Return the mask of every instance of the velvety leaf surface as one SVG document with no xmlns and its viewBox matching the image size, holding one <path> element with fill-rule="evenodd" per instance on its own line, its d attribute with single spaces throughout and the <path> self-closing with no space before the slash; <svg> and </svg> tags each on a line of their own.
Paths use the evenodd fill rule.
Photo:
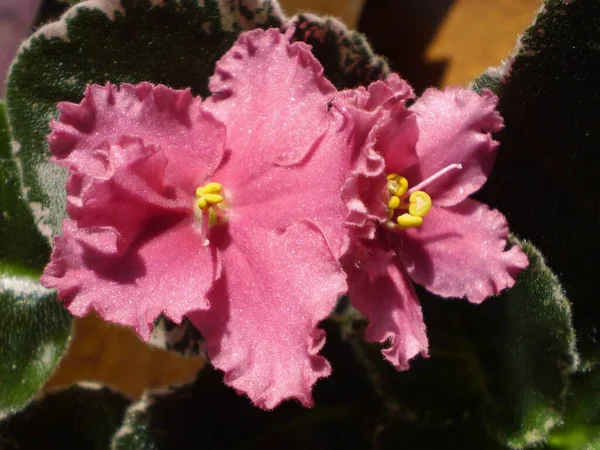
<svg viewBox="0 0 600 450">
<path fill-rule="evenodd" d="M 0 358 L 0 414 L 19 410 L 35 395 L 52 372 L 65 348 L 71 329 L 71 318 L 56 299 L 53 292 L 44 288 L 34 279 L 24 276 L 0 273 Z"/>
<path fill-rule="evenodd" d="M 549 437 L 547 443 L 543 448 L 559 450 L 592 450 L 600 448 L 600 372 L 597 368 L 589 372 L 574 374 L 571 379 L 570 391 L 567 397 L 567 407 L 563 415 L 563 425 L 555 429 Z"/>
<path fill-rule="evenodd" d="M 472 305 L 462 300 L 444 300 L 419 290 L 430 341 L 430 358 L 413 360 L 409 371 L 398 373 L 378 357 L 377 349 L 354 341 L 362 353 L 372 378 L 388 400 L 396 403 L 396 427 L 418 423 L 412 434 L 423 435 L 438 433 L 443 436 L 461 435 L 467 425 L 483 438 L 488 430 L 487 439 L 496 438 L 498 442 L 513 448 L 523 448 L 542 440 L 559 420 L 569 376 L 575 361 L 573 332 L 569 305 L 556 278 L 546 267 L 539 253 L 528 243 L 523 248 L 530 259 L 530 266 L 519 277 L 515 287 L 479 305 Z M 478 448 L 488 448 L 480 443 Z"/>
<path fill-rule="evenodd" d="M 120 424 L 129 401 L 121 395 L 110 390 L 80 386 L 75 386 L 66 390 L 50 394 L 32 403 L 24 410 L 0 422 L 0 447 L 4 450 L 38 450 L 48 448 L 59 448 L 63 450 L 104 450 L 108 448 L 111 437 Z"/>
<path fill-rule="evenodd" d="M 49 250 L 46 242 L 38 233 L 29 209 L 22 200 L 17 165 L 11 158 L 10 140 L 4 112 L 4 106 L 0 101 L 0 205 L 1 209 L 0 230 L 0 415 L 18 410 L 30 401 L 52 372 L 66 345 L 70 332 L 71 317 L 56 300 L 55 295 L 38 283 L 37 277 L 46 260 Z"/>
<path fill-rule="evenodd" d="M 577 331 L 577 343 L 584 367 L 600 362 L 600 303 L 596 295 L 597 265 L 590 262 L 590 256 L 600 252 L 600 189 L 597 184 L 600 173 L 600 86 L 596 80 L 600 62 L 600 3 L 591 1 L 573 1 L 547 0 L 535 23 L 525 32 L 515 58 L 502 68 L 489 71 L 475 82 L 475 88 L 490 87 L 500 96 L 498 108 L 505 120 L 506 127 L 498 137 L 502 143 L 493 173 L 479 198 L 497 207 L 507 215 L 512 230 L 538 247 L 546 257 L 549 267 L 558 275 L 573 306 L 574 325 Z"/>
<path fill-rule="evenodd" d="M 45 136 L 49 133 L 48 122 L 56 116 L 55 104 L 60 101 L 80 102 L 85 85 L 92 83 L 137 83 L 143 81 L 165 84 L 173 88 L 190 87 L 195 95 L 208 96 L 208 78 L 212 75 L 216 61 L 229 49 L 241 31 L 256 27 L 287 27 L 297 25 L 295 38 L 308 40 L 314 47 L 315 54 L 324 62 L 326 74 L 339 88 L 365 84 L 383 75 L 388 68 L 382 59 L 372 55 L 362 36 L 347 31 L 341 24 L 312 18 L 285 19 L 276 2 L 269 0 L 224 1 L 170 0 L 154 5 L 148 0 L 101 0 L 93 2 L 84 2 L 67 12 L 68 20 L 44 27 L 25 44 L 13 65 L 9 78 L 7 96 L 9 115 L 15 138 L 20 144 L 24 183 L 29 189 L 29 199 L 38 212 L 36 219 L 39 227 L 47 237 L 57 232 L 64 213 L 64 193 L 65 171 L 49 163 Z"/>
<path fill-rule="evenodd" d="M 16 161 L 12 159 L 11 141 L 5 111 L 5 104 L 0 101 L 0 209 L 1 213 L 0 222 L 0 270 L 6 273 L 21 274 L 30 274 L 39 273 L 46 263 L 50 250 L 47 242 L 39 233 L 34 223 L 31 211 L 24 201 L 22 188 L 19 181 L 19 168 Z"/>
<path fill-rule="evenodd" d="M 370 448 L 373 431 L 385 410 L 374 392 L 363 368 L 353 357 L 353 351 L 341 338 L 334 324 L 329 321 L 324 324 L 328 334 L 328 340 L 323 352 L 333 365 L 334 371 L 332 376 L 317 383 L 314 394 L 316 405 L 313 409 L 302 408 L 298 402 L 287 402 L 272 411 L 263 411 L 252 405 L 248 398 L 237 394 L 222 383 L 222 374 L 211 368 L 204 369 L 193 384 L 161 394 L 149 394 L 143 399 L 129 408 L 123 426 L 113 439 L 113 450 L 172 449 L 215 448 L 228 449 L 358 449 L 362 450 Z"/>
</svg>

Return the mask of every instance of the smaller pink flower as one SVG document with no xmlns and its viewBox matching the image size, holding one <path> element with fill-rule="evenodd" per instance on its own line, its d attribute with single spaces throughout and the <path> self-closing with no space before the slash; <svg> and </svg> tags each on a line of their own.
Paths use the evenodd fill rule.
<svg viewBox="0 0 600 450">
<path fill-rule="evenodd" d="M 508 223 L 501 213 L 468 197 L 484 184 L 493 164 L 498 143 L 489 134 L 502 128 L 503 120 L 495 109 L 497 98 L 485 89 L 481 96 L 473 91 L 459 88 L 429 89 L 408 109 L 404 102 L 414 97 L 409 86 L 394 74 L 384 82 L 376 82 L 368 88 L 348 92 L 333 105 L 348 117 L 348 124 L 356 122 L 354 134 L 360 147 L 355 171 L 343 192 L 355 212 L 348 223 L 354 227 L 357 238 L 343 260 L 348 277 L 350 299 L 356 307 L 371 320 L 365 338 L 377 342 L 391 341 L 391 346 L 382 352 L 398 369 L 407 369 L 409 360 L 418 354 L 427 356 L 428 346 L 422 314 L 411 280 L 442 297 L 465 297 L 475 304 L 513 285 L 517 274 L 528 265 L 527 256 L 516 246 L 507 250 Z"/>
</svg>

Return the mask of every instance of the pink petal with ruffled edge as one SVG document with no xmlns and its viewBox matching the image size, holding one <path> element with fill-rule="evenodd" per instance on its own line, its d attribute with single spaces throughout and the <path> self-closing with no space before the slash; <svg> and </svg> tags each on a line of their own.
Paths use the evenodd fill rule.
<svg viewBox="0 0 600 450">
<path fill-rule="evenodd" d="M 350 129 L 344 126 L 344 118 L 336 111 L 328 108 L 328 102 L 337 92 L 324 76 L 322 67 L 310 52 L 309 46 L 300 42 L 290 44 L 285 36 L 275 29 L 265 30 L 255 30 L 242 34 L 232 48 L 218 63 L 209 84 L 214 96 L 204 104 L 216 117 L 227 124 L 227 147 L 230 151 L 228 158 L 215 176 L 222 185 L 231 208 L 230 221 L 247 220 L 248 216 L 260 217 L 262 227 L 281 230 L 298 220 L 307 219 L 317 222 L 337 257 L 346 249 L 348 238 L 343 221 L 348 209 L 340 197 L 340 190 L 350 171 L 351 153 L 341 150 L 350 145 Z"/>
<path fill-rule="evenodd" d="M 145 146 L 140 139 L 131 139 L 126 137 L 120 140 L 120 145 L 112 145 L 105 153 L 110 174 L 108 178 L 92 178 L 85 190 L 73 186 L 72 182 L 67 184 L 67 191 L 69 202 L 67 209 L 71 218 L 75 220 L 80 228 L 95 227 L 109 227 L 114 229 L 120 234 L 117 244 L 118 250 L 121 254 L 147 227 L 150 220 L 154 217 L 164 218 L 171 215 L 175 219 L 190 215 L 193 198 L 190 194 L 183 192 L 179 193 L 171 186 L 166 185 L 164 175 L 167 162 L 163 152 L 156 148 Z"/>
<path fill-rule="evenodd" d="M 350 265 L 345 266 L 348 275 L 349 297 L 353 305 L 370 320 L 364 338 L 371 342 L 390 342 L 390 346 L 382 350 L 382 354 L 399 370 L 407 370 L 411 359 L 419 354 L 428 357 L 428 343 L 425 326 L 418 298 L 411 283 L 392 252 L 387 252 L 373 245 L 364 256 L 361 268 Z"/>
<path fill-rule="evenodd" d="M 272 409 L 285 399 L 296 398 L 305 406 L 312 406 L 311 388 L 317 379 L 328 376 L 331 370 L 327 361 L 317 354 L 324 343 L 324 333 L 316 327 L 334 308 L 338 297 L 346 291 L 345 276 L 334 256 L 329 250 L 322 233 L 314 223 L 297 223 L 281 233 L 262 228 L 261 223 L 251 221 L 247 224 L 232 225 L 231 235 L 238 238 L 223 248 L 223 278 L 217 282 L 209 297 L 212 306 L 210 310 L 189 315 L 190 320 L 200 330 L 207 341 L 209 355 L 213 364 L 225 372 L 225 382 L 238 390 L 246 393 L 256 405 L 266 409 Z"/>
<path fill-rule="evenodd" d="M 492 210 L 486 205 L 470 199 L 466 199 L 458 205 L 450 208 L 432 208 L 425 218 L 422 227 L 404 230 L 396 240 L 399 257 L 411 278 L 435 294 L 446 297 L 465 297 L 473 303 L 480 303 L 488 296 L 498 294 L 501 290 L 513 286 L 518 273 L 528 265 L 528 259 L 517 245 L 506 251 L 508 228 L 505 217 L 498 210 Z"/>
<path fill-rule="evenodd" d="M 196 187 L 205 182 L 222 161 L 225 137 L 224 126 L 202 108 L 201 99 L 193 99 L 188 91 L 175 91 L 165 87 L 143 83 L 137 86 L 123 85 L 118 89 L 111 85 L 88 87 L 81 105 L 61 103 L 60 121 L 53 123 L 49 139 L 55 162 L 67 167 L 72 172 L 67 184 L 68 211 L 74 220 L 65 221 L 62 236 L 56 239 L 51 261 L 41 279 L 46 286 L 55 287 L 73 314 L 82 315 L 94 308 L 103 319 L 134 327 L 143 338 L 148 339 L 153 320 L 163 312 L 174 321 L 180 321 L 188 311 L 208 308 L 206 294 L 219 274 L 218 258 L 214 250 L 204 245 L 192 211 Z"/>
<path fill-rule="evenodd" d="M 154 320 L 163 312 L 174 321 L 179 322 L 190 311 L 209 308 L 204 296 L 217 276 L 217 256 L 212 248 L 202 245 L 198 230 L 188 221 L 173 227 L 168 224 L 155 224 L 124 255 L 108 252 L 114 247 L 115 233 L 109 230 L 97 229 L 93 231 L 78 229 L 74 221 L 64 220 L 62 236 L 55 238 L 52 257 L 41 278 L 41 282 L 44 286 L 57 289 L 59 298 L 65 302 L 68 310 L 76 316 L 82 316 L 94 309 L 105 320 L 128 326 L 132 326 L 143 339 L 149 339 Z"/>
<path fill-rule="evenodd" d="M 443 90 L 428 89 L 409 109 L 416 113 L 419 130 L 419 138 L 416 148 L 419 161 L 418 167 L 403 174 L 412 186 L 452 164 L 462 164 L 462 170 L 455 170 L 439 179 L 424 189 L 431 197 L 437 206 L 451 206 L 458 203 L 480 188 L 485 182 L 491 170 L 496 156 L 495 151 L 499 144 L 491 138 L 490 133 L 498 131 L 503 127 L 503 119 L 495 109 L 498 98 L 488 90 L 484 89 L 481 96 L 471 90 L 454 87 Z"/>
<path fill-rule="evenodd" d="M 189 90 L 177 91 L 161 85 L 155 86 L 149 83 L 141 83 L 135 86 L 123 83 L 118 89 L 109 83 L 105 86 L 93 85 L 87 87 L 81 104 L 59 103 L 59 120 L 51 122 L 52 133 L 48 137 L 54 162 L 86 176 L 105 176 L 107 166 L 92 151 L 117 142 L 122 136 L 139 137 L 147 145 L 161 146 L 170 164 L 166 169 L 166 179 L 192 194 L 199 184 L 220 165 L 223 155 L 223 146 L 214 144 L 225 141 L 225 127 L 203 109 L 201 99 L 192 97 Z"/>
<path fill-rule="evenodd" d="M 409 167 L 417 161 L 415 150 L 418 133 L 415 115 L 406 109 L 404 102 L 414 96 L 412 88 L 396 74 L 392 74 L 385 80 L 371 83 L 367 89 L 363 87 L 341 92 L 332 103 L 333 107 L 340 111 L 347 120 L 346 126 L 352 127 L 352 139 L 353 143 L 352 158 L 354 162 L 353 171 L 344 186 L 342 196 L 350 210 L 345 223 L 352 227 L 358 238 L 374 239 L 375 233 L 375 224 L 386 217 L 386 207 L 381 194 L 386 184 L 385 173 L 398 168 Z"/>
</svg>

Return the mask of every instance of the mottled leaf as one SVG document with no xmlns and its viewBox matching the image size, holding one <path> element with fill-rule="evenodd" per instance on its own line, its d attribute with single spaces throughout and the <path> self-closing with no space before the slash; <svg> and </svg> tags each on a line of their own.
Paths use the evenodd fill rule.
<svg viewBox="0 0 600 450">
<path fill-rule="evenodd" d="M 121 423 L 126 408 L 129 402 L 122 395 L 104 388 L 83 385 L 72 387 L 66 390 L 50 394 L 32 403 L 24 410 L 0 422 L 0 449 L 5 450 L 37 450 L 49 448 L 55 448 L 63 450 L 104 450 L 108 448 L 112 436 Z"/>
<path fill-rule="evenodd" d="M 57 301 L 53 292 L 44 288 L 34 279 L 24 276 L 0 273 L 0 358 L 0 414 L 17 411 L 27 404 L 38 391 L 53 371 L 63 352 L 69 337 L 71 328 L 71 317 Z"/>
<path fill-rule="evenodd" d="M 5 119 L 4 106 L 0 101 L 0 204 L 1 208 L 0 231 L 0 415 L 20 409 L 33 397 L 52 372 L 64 349 L 70 333 L 70 316 L 56 300 L 53 293 L 39 285 L 37 277 L 46 260 L 49 251 L 47 243 L 39 234 L 33 222 L 33 218 L 29 209 L 22 200 L 22 192 L 18 177 L 18 165 L 11 158 L 9 130 Z"/>
<path fill-rule="evenodd" d="M 199 377 L 193 384 L 161 393 L 149 394 L 129 408 L 123 425 L 113 440 L 113 450 L 137 450 L 148 449 L 159 450 L 193 448 L 254 449 L 345 449 L 368 450 L 372 445 L 373 432 L 386 417 L 385 408 L 374 392 L 363 367 L 354 360 L 353 351 L 341 338 L 334 321 L 327 321 L 324 325 L 328 334 L 328 341 L 323 351 L 335 368 L 332 376 L 318 382 L 314 391 L 316 406 L 309 410 L 294 402 L 287 402 L 272 411 L 259 410 L 246 398 L 223 384 L 222 374 L 209 367 L 200 372 Z"/>
</svg>

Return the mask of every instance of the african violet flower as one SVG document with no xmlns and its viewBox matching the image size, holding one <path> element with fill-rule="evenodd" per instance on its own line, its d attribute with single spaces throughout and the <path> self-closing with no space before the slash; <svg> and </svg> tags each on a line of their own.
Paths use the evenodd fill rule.
<svg viewBox="0 0 600 450">
<path fill-rule="evenodd" d="M 349 141 L 348 129 L 342 127 L 343 117 L 327 105 L 337 90 L 322 75 L 322 68 L 304 43 L 291 44 L 276 30 L 256 30 L 242 34 L 230 51 L 218 63 L 209 86 L 214 96 L 203 102 L 189 93 L 147 83 L 88 87 L 81 104 L 61 103 L 59 121 L 53 122 L 49 140 L 54 162 L 68 169 L 67 205 L 68 214 L 41 283 L 54 288 L 72 313 L 80 317 L 93 309 L 106 320 L 134 327 L 141 337 L 148 339 L 154 321 L 161 312 L 177 323 L 186 315 L 205 337 L 211 362 L 225 373 L 225 381 L 264 408 L 272 408 L 285 398 L 297 397 L 304 405 L 311 405 L 311 388 L 317 379 L 330 374 L 330 364 L 318 354 L 325 337 L 316 325 L 332 311 L 338 297 L 346 291 L 345 276 L 337 260 L 348 248 L 348 234 L 344 225 L 347 209 L 339 194 L 351 168 L 351 153 L 342 150 Z"/>
<path fill-rule="evenodd" d="M 399 369 L 407 369 L 409 360 L 417 354 L 427 355 L 428 344 L 421 310 L 411 280 L 442 297 L 465 297 L 475 304 L 514 284 L 516 275 L 529 263 L 525 255 L 516 245 L 506 252 L 508 228 L 503 214 L 467 197 L 483 186 L 492 167 L 498 143 L 491 138 L 490 133 L 502 129 L 503 121 L 495 109 L 497 98 L 485 89 L 481 96 L 471 90 L 452 88 L 442 91 L 430 89 L 408 109 L 404 103 L 415 96 L 410 87 L 394 74 L 387 80 L 373 83 L 369 88 L 346 92 L 343 99 L 336 100 L 333 105 L 355 123 L 355 139 L 363 146 L 353 176 L 346 188 L 346 196 L 351 199 L 353 210 L 348 222 L 355 227 L 356 239 L 343 261 L 348 274 L 349 296 L 354 305 L 371 320 L 365 338 L 378 342 L 391 341 L 391 346 L 383 350 L 383 355 Z"/>
</svg>

